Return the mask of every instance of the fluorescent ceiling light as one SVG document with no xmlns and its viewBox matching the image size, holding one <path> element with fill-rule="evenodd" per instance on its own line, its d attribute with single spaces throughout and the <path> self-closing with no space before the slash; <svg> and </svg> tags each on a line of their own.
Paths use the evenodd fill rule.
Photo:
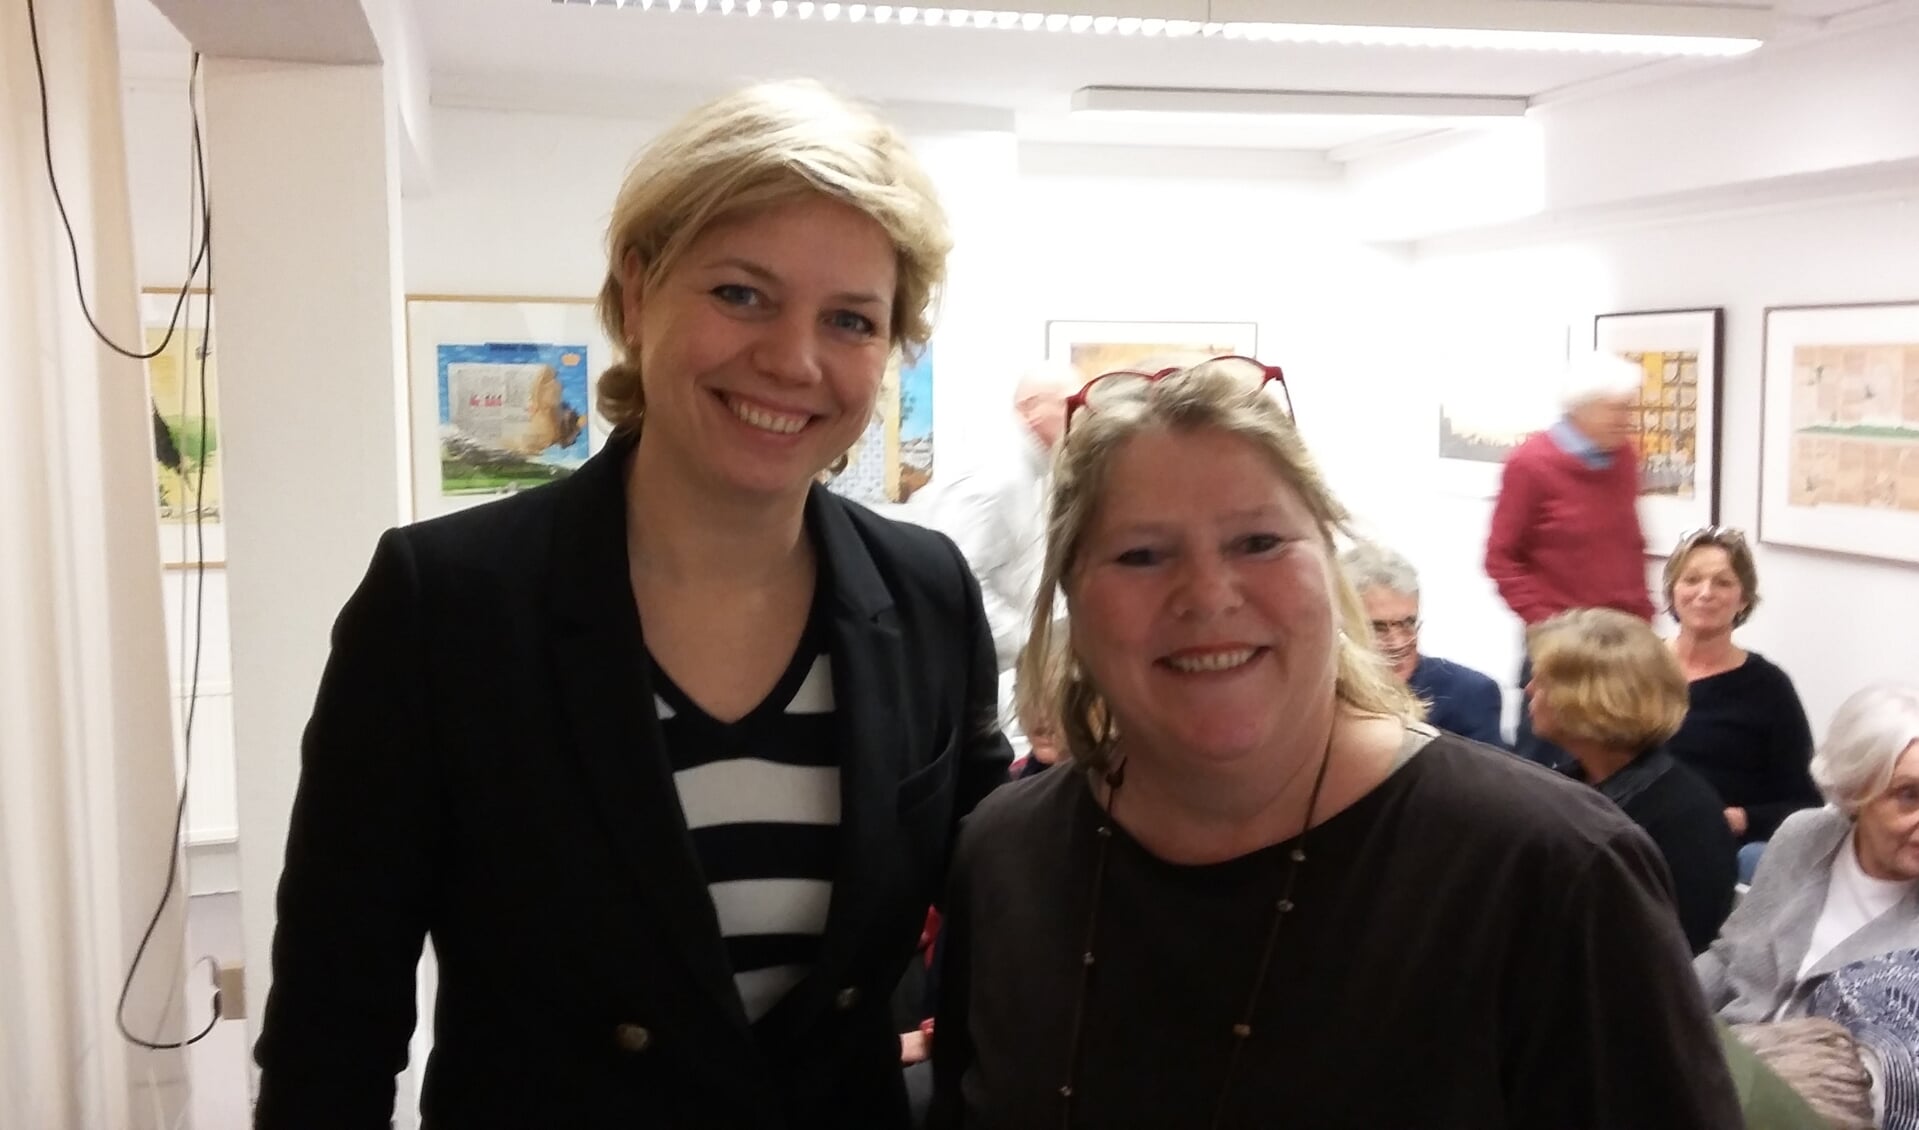
<svg viewBox="0 0 1919 1130">
<path fill-rule="evenodd" d="M 1585 0 L 1035 0 L 1037 11 L 843 3 L 808 0 L 551 0 L 556 4 L 759 18 L 1170 38 L 1204 38 L 1308 44 L 1601 53 L 1652 56 L 1733 56 L 1759 47 L 1773 25 L 1770 9 L 1741 5 L 1639 3 Z"/>
<path fill-rule="evenodd" d="M 1465 119 L 1507 119 L 1524 117 L 1529 104 L 1525 97 L 1397 94 L 1392 93 L 1103 87 L 1085 87 L 1072 94 L 1071 109 L 1076 114 L 1159 114 L 1341 116 Z"/>
</svg>

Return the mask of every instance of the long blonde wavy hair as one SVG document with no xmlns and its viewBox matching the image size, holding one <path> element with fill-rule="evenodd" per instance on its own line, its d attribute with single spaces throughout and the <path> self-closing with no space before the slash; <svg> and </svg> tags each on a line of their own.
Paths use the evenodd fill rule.
<svg viewBox="0 0 1919 1130">
<path fill-rule="evenodd" d="M 1339 625 L 1334 693 L 1337 701 L 1356 712 L 1415 722 L 1424 718 L 1425 707 L 1393 674 L 1371 645 L 1371 628 L 1361 600 L 1335 561 L 1335 536 L 1348 532 L 1349 515 L 1330 491 L 1288 414 L 1270 397 L 1254 389 L 1224 361 L 1206 361 L 1171 374 L 1116 403 L 1076 414 L 1055 458 L 1045 560 L 1028 639 L 1018 663 L 1018 698 L 1022 716 L 1055 719 L 1070 757 L 1094 773 L 1110 772 L 1120 733 L 1110 707 L 1052 621 L 1056 596 L 1074 578 L 1087 532 L 1102 503 L 1110 469 L 1119 452 L 1133 438 L 1149 431 L 1216 432 L 1237 437 L 1258 449 L 1305 504 L 1319 527 Z"/>
</svg>

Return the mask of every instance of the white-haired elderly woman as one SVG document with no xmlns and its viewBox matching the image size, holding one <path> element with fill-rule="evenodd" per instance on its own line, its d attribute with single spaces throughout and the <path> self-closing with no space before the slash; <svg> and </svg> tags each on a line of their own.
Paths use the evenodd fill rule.
<svg viewBox="0 0 1919 1130">
<path fill-rule="evenodd" d="M 1634 441 L 1639 425 L 1638 397 L 1645 377 L 1639 366 L 1614 356 L 1594 353 L 1577 358 L 1561 380 L 1563 418 L 1522 443 L 1506 460 L 1485 553 L 1485 568 L 1506 603 L 1528 628 L 1574 607 L 1608 607 L 1650 621 L 1655 611 L 1647 588 L 1643 558 L 1645 539 L 1638 519 L 1639 457 Z M 1523 756 L 1559 769 L 1571 765 L 1570 755 L 1534 735 L 1528 717 L 1521 711 L 1514 748 Z M 1529 659 L 1519 672 L 1520 687 L 1531 680 Z"/>
<path fill-rule="evenodd" d="M 1420 649 L 1421 601 L 1418 574 L 1408 558 L 1378 543 L 1359 542 L 1341 554 L 1340 564 L 1363 604 L 1376 647 L 1392 669 L 1393 674 L 1428 705 L 1427 720 L 1436 727 L 1488 745 L 1504 746 L 1501 730 L 1502 696 L 1494 679 L 1463 664 L 1423 654 Z"/>
<path fill-rule="evenodd" d="M 1184 369 L 1102 375 L 1075 395 L 1056 471 L 1039 610 L 1065 592 L 1066 629 L 1040 615 L 1022 657 L 1021 691 L 1056 716 L 1070 763 L 995 791 L 964 825 L 955 855 L 934 1060 L 933 1127 L 1332 1127 L 1721 1128 L 1741 1124 L 1737 1099 L 1689 967 L 1664 865 L 1648 838 L 1599 793 L 1423 723 L 1423 708 L 1371 649 L 1364 610 L 1334 560 L 1345 517 L 1273 394 L 1279 370 L 1228 357 Z"/>
<path fill-rule="evenodd" d="M 1696 958 L 1695 969 L 1711 1007 L 1729 1024 L 1805 1016 L 1812 994 L 1829 975 L 1849 964 L 1898 950 L 1919 947 L 1919 685 L 1888 683 L 1862 689 L 1840 706 L 1812 762 L 1813 778 L 1830 804 L 1788 816 L 1771 841 L 1750 888 L 1707 952 Z"/>
</svg>

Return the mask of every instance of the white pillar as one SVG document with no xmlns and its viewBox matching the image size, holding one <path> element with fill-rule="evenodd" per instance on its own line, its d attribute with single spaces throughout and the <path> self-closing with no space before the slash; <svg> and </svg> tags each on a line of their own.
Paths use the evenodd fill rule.
<svg viewBox="0 0 1919 1130">
<path fill-rule="evenodd" d="M 397 125 L 384 68 L 215 59 L 204 64 L 209 191 L 213 209 L 215 330 L 220 363 L 242 913 L 251 1046 L 269 988 L 274 901 L 299 765 L 299 743 L 328 650 L 331 622 L 363 573 L 378 534 L 407 518 L 403 443 L 405 419 Z"/>
</svg>

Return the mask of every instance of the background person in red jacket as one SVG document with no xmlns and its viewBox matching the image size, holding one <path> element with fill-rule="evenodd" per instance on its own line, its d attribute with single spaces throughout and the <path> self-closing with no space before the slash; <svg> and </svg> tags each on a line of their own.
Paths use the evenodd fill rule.
<svg viewBox="0 0 1919 1130">
<path fill-rule="evenodd" d="M 1611 608 L 1650 620 L 1654 612 L 1645 581 L 1645 542 L 1637 514 L 1638 454 L 1634 443 L 1642 369 L 1611 354 L 1587 354 L 1570 364 L 1562 385 L 1562 418 L 1526 440 L 1506 462 L 1486 550 L 1485 567 L 1503 598 L 1528 629 L 1567 609 L 1587 607 Z M 1520 711 L 1514 751 L 1556 769 L 1570 764 L 1570 756 L 1534 734 L 1528 716 Z M 1523 662 L 1518 685 L 1531 681 L 1531 661 Z"/>
</svg>

